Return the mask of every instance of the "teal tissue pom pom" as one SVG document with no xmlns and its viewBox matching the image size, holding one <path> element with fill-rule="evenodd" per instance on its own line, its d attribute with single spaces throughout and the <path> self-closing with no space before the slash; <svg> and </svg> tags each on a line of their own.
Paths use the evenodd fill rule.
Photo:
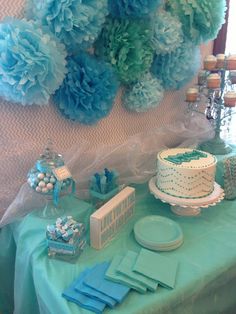
<svg viewBox="0 0 236 314">
<path fill-rule="evenodd" d="M 110 113 L 118 88 L 118 83 L 111 67 L 103 61 L 99 61 L 94 57 L 85 52 L 81 52 L 76 56 L 68 57 L 68 73 L 62 85 L 55 95 L 54 100 L 57 106 L 65 118 L 84 124 L 93 124 Z"/>
<path fill-rule="evenodd" d="M 198 44 L 214 39 L 217 35 L 224 21 L 225 12 L 226 8 L 226 0 L 169 0 L 167 2 L 167 8 L 173 15 L 177 15 L 182 24 L 183 31 L 186 37 L 194 43 Z"/>
<path fill-rule="evenodd" d="M 115 70 L 121 82 L 125 84 L 131 83 L 136 81 L 150 68 L 153 58 L 153 49 L 151 46 L 151 27 L 149 22 L 141 20 L 134 20 L 130 21 L 128 20 L 108 19 L 104 27 L 100 36 L 95 44 L 95 53 L 111 63 Z"/>
<path fill-rule="evenodd" d="M 34 19 L 42 25 L 48 26 L 51 32 L 53 33 L 66 45 L 68 52 L 75 52 L 79 49 L 82 49 L 90 47 L 96 39 L 100 32 L 106 16 L 108 13 L 108 7 L 107 0 L 31 0 L 27 0 L 26 7 L 26 13 L 29 19 Z"/>
<path fill-rule="evenodd" d="M 173 52 L 169 54 L 161 55 L 156 55 L 152 67 L 152 72 L 154 76 L 160 79 L 164 88 L 167 90 L 174 90 L 179 89 L 189 82 L 194 76 L 197 72 L 200 66 L 200 51 L 199 47 L 195 46 L 190 42 L 185 42 Z"/>
<path fill-rule="evenodd" d="M 156 11 L 158 7 L 162 4 L 163 0 L 108 0 L 108 5 L 110 14 L 114 17 L 123 18 L 127 17 L 140 18 L 147 16 L 151 14 Z"/>
<path fill-rule="evenodd" d="M 150 73 L 146 73 L 139 81 L 134 84 L 129 86 L 125 92 L 123 96 L 123 103 L 126 108 L 131 111 L 141 112 L 145 112 L 152 108 L 154 108 L 158 106 L 162 100 L 164 96 L 164 90 L 159 80 L 153 77 Z"/>
<path fill-rule="evenodd" d="M 163 10 L 161 10 L 155 15 L 154 20 L 154 30 L 152 40 L 152 45 L 156 52 L 156 54 L 162 54 L 169 53 L 173 51 L 179 47 L 182 43 L 183 41 L 183 37 L 182 26 L 179 20 L 175 17 L 170 14 L 170 13 Z"/>
<path fill-rule="evenodd" d="M 66 73 L 66 54 L 64 45 L 60 44 L 53 35 L 43 33 L 32 21 L 21 20 L 10 18 L 3 20 L 0 26 L 0 95 L 7 100 L 25 105 L 33 105 L 31 104 L 43 105 L 47 104 L 51 95 L 57 90 L 63 81 Z"/>
</svg>

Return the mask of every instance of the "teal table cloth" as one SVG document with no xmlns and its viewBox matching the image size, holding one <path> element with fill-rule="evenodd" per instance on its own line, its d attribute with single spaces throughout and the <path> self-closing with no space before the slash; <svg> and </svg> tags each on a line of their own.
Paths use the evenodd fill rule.
<svg viewBox="0 0 236 314">
<path fill-rule="evenodd" d="M 124 301 L 113 309 L 106 308 L 104 313 L 139 314 L 157 313 L 162 314 L 175 314 L 236 313 L 236 201 L 225 201 L 213 207 L 202 210 L 202 214 L 197 217 L 180 217 L 171 212 L 169 205 L 157 200 L 150 194 L 146 184 L 136 188 L 137 202 L 134 217 L 125 225 L 110 244 L 105 248 L 99 251 L 88 246 L 75 264 L 48 258 L 45 240 L 45 226 L 53 221 L 39 218 L 34 212 L 20 220 L 3 228 L 0 232 L 0 313 L 5 314 L 17 314 L 85 314 L 91 312 L 65 300 L 61 295 L 64 289 L 70 285 L 80 274 L 84 270 L 104 261 L 111 261 L 116 254 L 125 255 L 128 250 L 138 253 L 141 249 L 140 245 L 135 241 L 133 233 L 133 226 L 139 219 L 147 215 L 162 215 L 172 219 L 181 225 L 184 236 L 184 243 L 180 248 L 169 252 L 159 252 L 163 256 L 171 258 L 179 263 L 174 290 L 158 287 L 156 292 L 148 292 L 144 295 L 132 290 Z M 72 215 L 82 222 L 88 224 L 89 219 L 92 209 L 90 205 L 71 196 L 67 196 L 62 199 L 62 204 L 68 214 Z"/>
</svg>

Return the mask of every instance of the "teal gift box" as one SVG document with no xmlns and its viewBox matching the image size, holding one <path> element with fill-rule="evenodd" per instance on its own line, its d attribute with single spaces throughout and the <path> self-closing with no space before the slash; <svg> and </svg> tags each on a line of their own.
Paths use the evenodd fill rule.
<svg viewBox="0 0 236 314">
<path fill-rule="evenodd" d="M 101 206 L 109 200 L 119 192 L 119 187 L 117 182 L 118 178 L 118 174 L 116 171 L 105 168 L 103 173 L 95 173 L 90 179 L 90 187 L 89 192 L 91 197 L 97 208 Z"/>
<path fill-rule="evenodd" d="M 119 189 L 118 187 L 109 192 L 104 194 L 97 192 L 91 189 L 90 190 L 90 195 L 93 197 L 98 199 L 102 201 L 107 201 L 112 198 L 112 197 L 118 193 Z"/>
</svg>

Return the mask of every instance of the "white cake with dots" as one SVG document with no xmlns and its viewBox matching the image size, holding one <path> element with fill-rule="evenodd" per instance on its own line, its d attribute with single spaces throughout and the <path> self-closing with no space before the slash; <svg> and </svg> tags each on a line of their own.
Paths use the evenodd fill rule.
<svg viewBox="0 0 236 314">
<path fill-rule="evenodd" d="M 172 149 L 169 149 L 159 152 L 157 156 L 157 175 L 156 183 L 157 187 L 160 191 L 172 196 L 180 198 L 188 198 L 193 199 L 206 197 L 212 193 L 214 189 L 215 174 L 217 161 L 215 156 L 205 152 L 187 148 L 176 148 Z"/>
</svg>

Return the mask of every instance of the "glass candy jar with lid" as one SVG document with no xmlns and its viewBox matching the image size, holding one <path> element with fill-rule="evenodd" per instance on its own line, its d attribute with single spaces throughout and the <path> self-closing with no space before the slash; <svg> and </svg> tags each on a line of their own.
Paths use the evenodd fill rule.
<svg viewBox="0 0 236 314">
<path fill-rule="evenodd" d="M 59 215 L 63 213 L 63 211 L 58 205 L 60 193 L 67 194 L 71 188 L 71 192 L 75 192 L 75 183 L 70 174 L 63 180 L 58 180 L 55 170 L 61 167 L 64 167 L 65 165 L 62 155 L 59 154 L 53 151 L 52 146 L 52 142 L 49 140 L 43 154 L 41 154 L 39 158 L 36 162 L 33 168 L 31 168 L 27 176 L 29 184 L 34 191 L 44 196 L 46 200 L 46 205 L 43 210 L 40 211 L 40 216 L 47 218 L 52 218 Z"/>
</svg>

